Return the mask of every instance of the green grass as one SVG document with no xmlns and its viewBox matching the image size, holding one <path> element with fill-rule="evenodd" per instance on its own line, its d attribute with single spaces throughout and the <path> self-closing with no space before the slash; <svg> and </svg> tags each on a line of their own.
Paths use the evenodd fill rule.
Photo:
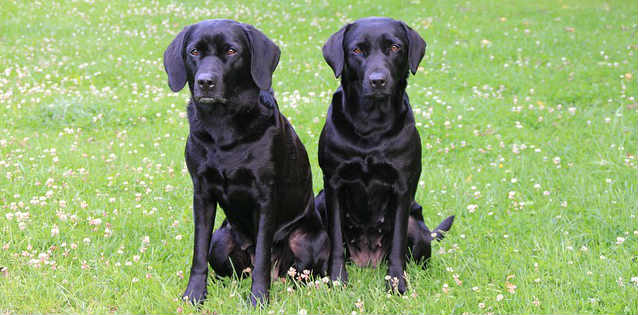
<svg viewBox="0 0 638 315">
<path fill-rule="evenodd" d="M 371 270 L 348 265 L 351 281 L 347 288 L 299 287 L 290 281 L 273 283 L 269 307 L 254 311 L 245 304 L 251 281 L 209 280 L 209 299 L 201 311 L 207 313 L 539 313 L 587 313 L 638 314 L 637 126 L 638 6 L 635 1 L 422 1 L 215 1 L 182 3 L 127 1 L 3 1 L 0 7 L 0 269 L 0 313 L 157 313 L 198 312 L 177 299 L 186 287 L 192 252 L 191 185 L 182 156 L 188 126 L 185 117 L 186 92 L 171 94 L 162 65 L 162 52 L 183 26 L 208 18 L 231 18 L 257 26 L 280 45 L 283 54 L 273 82 L 281 109 L 293 124 L 310 154 L 315 192 L 323 186 L 317 162 L 317 142 L 331 95 L 338 83 L 320 55 L 322 43 L 345 23 L 366 16 L 389 16 L 406 21 L 428 41 L 426 56 L 408 88 L 423 143 L 423 168 L 417 199 L 423 206 L 427 225 L 434 226 L 450 213 L 458 216 L 448 237 L 435 247 L 430 267 L 426 272 L 411 264 L 407 269 L 410 291 L 406 296 L 387 295 L 384 289 L 385 266 Z"/>
</svg>

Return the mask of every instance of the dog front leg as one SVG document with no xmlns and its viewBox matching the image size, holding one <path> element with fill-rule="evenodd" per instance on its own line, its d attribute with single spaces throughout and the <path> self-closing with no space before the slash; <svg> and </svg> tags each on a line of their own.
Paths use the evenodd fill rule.
<svg viewBox="0 0 638 315">
<path fill-rule="evenodd" d="M 326 205 L 328 214 L 329 235 L 331 240 L 332 246 L 329 259 L 329 272 L 331 280 L 336 281 L 340 281 L 347 285 L 348 277 L 347 271 L 345 267 L 344 248 L 342 229 L 342 210 L 339 203 L 337 190 L 332 187 L 331 184 L 327 184 L 325 188 Z M 323 182 L 329 183 L 329 179 Z"/>
<path fill-rule="evenodd" d="M 410 204 L 409 200 L 406 198 L 401 198 L 404 200 L 399 200 L 395 215 L 390 254 L 388 258 L 389 262 L 388 271 L 386 278 L 386 287 L 394 292 L 397 291 L 401 294 L 405 293 L 407 289 L 407 284 L 404 276 L 405 262 L 407 246 L 407 233 L 409 213 L 408 208 Z"/>
<path fill-rule="evenodd" d="M 271 252 L 274 230 L 273 213 L 276 209 L 274 205 L 274 199 L 269 202 L 265 203 L 259 209 L 257 238 L 256 240 L 255 253 L 254 270 L 252 276 L 251 294 L 249 298 L 252 305 L 263 304 L 267 303 L 269 298 L 269 292 L 271 281 Z"/>
<path fill-rule="evenodd" d="M 195 230 L 194 241 L 194 246 L 192 262 L 188 285 L 183 296 L 183 300 L 188 300 L 193 304 L 201 304 L 205 299 L 207 294 L 208 256 L 209 249 L 216 212 L 216 201 L 209 198 L 203 197 L 198 184 L 195 184 L 193 203 L 194 223 Z"/>
</svg>

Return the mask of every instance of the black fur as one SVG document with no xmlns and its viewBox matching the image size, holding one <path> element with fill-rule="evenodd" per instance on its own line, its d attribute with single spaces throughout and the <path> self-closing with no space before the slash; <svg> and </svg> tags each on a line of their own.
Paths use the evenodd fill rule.
<svg viewBox="0 0 638 315">
<path fill-rule="evenodd" d="M 217 276 L 229 276 L 234 273 L 241 274 L 248 266 L 253 270 L 250 300 L 253 305 L 267 302 L 273 268 L 276 276 L 284 276 L 291 266 L 301 271 L 307 269 L 317 274 L 326 274 L 330 240 L 314 207 L 311 173 L 306 151 L 287 119 L 280 113 L 271 88 L 271 79 L 280 55 L 279 48 L 261 32 L 251 26 L 228 20 L 208 20 L 184 28 L 169 46 L 164 55 L 164 63 L 171 89 L 178 92 L 187 82 L 192 96 L 188 108 L 190 131 L 185 149 L 186 162 L 193 184 L 193 206 L 195 230 L 193 258 L 189 281 L 184 297 L 197 304 L 206 298 L 206 284 L 209 262 Z M 218 230 L 213 232 L 217 203 L 225 211 L 226 219 Z"/>
<path fill-rule="evenodd" d="M 315 204 L 326 219 L 332 243 L 329 266 L 329 274 L 333 280 L 348 281 L 345 260 L 349 259 L 362 266 L 375 266 L 386 257 L 388 262 L 389 287 L 401 293 L 407 290 L 404 275 L 405 262 L 410 253 L 418 261 L 426 261 L 431 255 L 430 241 L 440 239 L 451 226 L 454 216 L 448 218 L 432 233 L 424 224 L 420 206 L 414 200 L 421 169 L 421 144 L 406 90 L 409 72 L 415 73 L 424 54 L 426 45 L 423 39 L 403 22 L 385 18 L 365 18 L 345 26 L 329 38 L 323 48 L 323 55 L 337 77 L 341 77 L 341 85 L 334 94 L 319 141 L 319 161 L 324 177 L 324 191 L 316 197 Z"/>
</svg>

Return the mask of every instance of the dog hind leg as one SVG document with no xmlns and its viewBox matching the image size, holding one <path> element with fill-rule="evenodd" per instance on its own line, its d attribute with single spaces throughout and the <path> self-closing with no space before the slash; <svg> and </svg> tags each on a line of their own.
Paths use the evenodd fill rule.
<svg viewBox="0 0 638 315">
<path fill-rule="evenodd" d="M 252 266 L 251 257 L 247 249 L 243 250 L 233 237 L 230 225 L 225 221 L 219 229 L 215 231 L 212 237 L 209 253 L 209 264 L 213 269 L 217 277 L 229 277 L 236 273 L 239 278 L 246 276 L 245 269 Z"/>
<path fill-rule="evenodd" d="M 294 257 L 294 266 L 297 271 L 301 273 L 308 269 L 313 276 L 323 276 L 327 275 L 328 262 L 330 251 L 330 242 L 328 234 L 325 230 L 310 231 L 302 225 L 291 233 L 288 240 L 288 244 L 291 252 Z"/>
</svg>

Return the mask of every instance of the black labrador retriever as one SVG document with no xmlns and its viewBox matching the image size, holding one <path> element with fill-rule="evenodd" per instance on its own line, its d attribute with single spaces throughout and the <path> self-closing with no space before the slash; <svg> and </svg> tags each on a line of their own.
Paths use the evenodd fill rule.
<svg viewBox="0 0 638 315">
<path fill-rule="evenodd" d="M 310 165 L 306 151 L 292 127 L 279 110 L 271 88 L 272 75 L 277 65 L 280 54 L 279 48 L 261 32 L 252 26 L 229 20 L 207 20 L 184 28 L 164 52 L 164 64 L 170 88 L 176 92 L 188 84 L 192 97 L 187 109 L 190 129 L 185 151 L 186 163 L 194 186 L 193 205 L 195 231 L 193 258 L 188 285 L 183 297 L 195 304 L 205 300 L 209 262 L 217 276 L 229 276 L 249 268 L 253 269 L 250 302 L 254 305 L 268 301 L 272 270 L 275 276 L 285 276 L 290 267 L 325 275 L 329 254 L 329 237 L 314 206 Z M 223 208 L 226 218 L 219 229 L 212 233 L 217 203 Z"/>
<path fill-rule="evenodd" d="M 416 73 L 419 64 L 424 55 L 426 44 L 419 34 L 402 22 L 387 18 L 364 18 L 347 25 L 331 36 L 323 47 L 323 55 L 337 77 L 341 77 L 341 85 L 334 94 L 319 141 L 319 162 L 324 178 L 324 190 L 316 197 L 316 207 L 325 215 L 332 243 L 329 265 L 329 274 L 333 280 L 347 281 L 347 272 L 344 264 L 347 257 L 360 266 L 375 266 L 384 258 L 388 258 L 388 287 L 403 294 L 407 289 L 404 273 L 406 259 L 410 255 L 424 266 L 431 253 L 430 241 L 442 239 L 453 223 L 454 216 L 447 217 L 432 233 L 424 223 L 421 208 L 414 199 L 421 170 L 421 143 L 406 91 L 408 72 Z"/>
</svg>

